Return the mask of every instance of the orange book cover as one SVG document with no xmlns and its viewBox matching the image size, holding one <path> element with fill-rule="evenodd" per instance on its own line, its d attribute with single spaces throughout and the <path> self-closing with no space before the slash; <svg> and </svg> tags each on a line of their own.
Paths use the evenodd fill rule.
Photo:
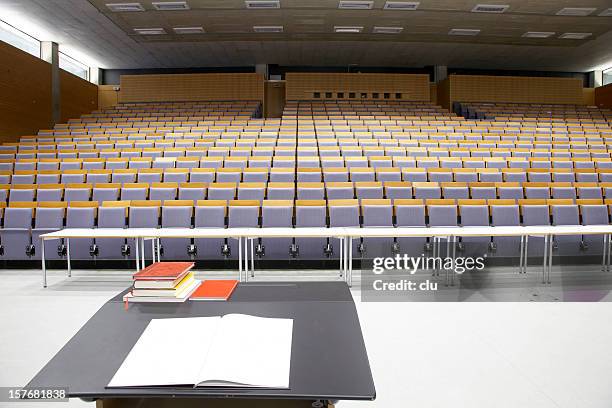
<svg viewBox="0 0 612 408">
<path fill-rule="evenodd" d="M 194 262 L 157 262 L 132 275 L 134 280 L 172 280 L 179 279 L 179 277 L 183 276 L 194 267 Z"/>
<path fill-rule="evenodd" d="M 231 295 L 238 283 L 238 280 L 205 280 L 199 287 L 190 297 L 191 300 L 227 300 Z"/>
</svg>

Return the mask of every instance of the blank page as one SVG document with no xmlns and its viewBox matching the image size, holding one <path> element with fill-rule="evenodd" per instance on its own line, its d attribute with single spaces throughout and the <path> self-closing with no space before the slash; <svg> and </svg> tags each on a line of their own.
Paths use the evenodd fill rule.
<svg viewBox="0 0 612 408">
<path fill-rule="evenodd" d="M 110 382 L 108 387 L 152 386 L 171 385 L 195 385 L 204 360 L 220 325 L 221 317 L 208 317 L 155 319 L 151 321 Z"/>
<path fill-rule="evenodd" d="M 276 388 L 289 388 L 289 383 L 292 341 L 293 319 L 264 318 L 238 314 L 229 314 L 222 317 L 219 329 L 219 335 L 215 337 L 201 371 L 198 376 L 199 381 L 198 386 L 238 386 Z"/>
</svg>

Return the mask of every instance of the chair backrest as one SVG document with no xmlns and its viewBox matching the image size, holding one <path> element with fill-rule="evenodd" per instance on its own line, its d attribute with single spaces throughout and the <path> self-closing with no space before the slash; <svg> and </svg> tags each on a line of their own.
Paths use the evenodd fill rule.
<svg viewBox="0 0 612 408">
<path fill-rule="evenodd" d="M 398 226 L 425 226 L 425 214 L 426 214 L 424 202 L 422 199 L 397 199 L 393 201 L 397 227 Z"/>
<path fill-rule="evenodd" d="M 513 199 L 493 199 L 487 201 L 490 208 L 491 218 L 491 222 L 493 226 L 516 226 L 520 225 L 520 213 L 518 203 Z"/>
<path fill-rule="evenodd" d="M 296 217 L 295 224 L 296 227 L 319 227 L 326 226 L 327 207 L 325 200 L 301 200 L 297 199 L 295 203 L 296 210 L 295 217 Z"/>
<path fill-rule="evenodd" d="M 66 212 L 66 228 L 93 228 L 95 225 L 96 215 L 98 206 L 98 202 L 86 201 L 73 201 L 68 204 Z"/>
<path fill-rule="evenodd" d="M 429 226 L 457 226 L 457 214 L 458 216 L 457 206 L 454 200 L 440 199 L 428 199 L 426 201 L 428 220 Z"/>
<path fill-rule="evenodd" d="M 227 211 L 227 200 L 210 200 L 200 200 L 196 202 L 194 217 L 194 227 L 224 227 Z"/>
<path fill-rule="evenodd" d="M 124 228 L 126 225 L 126 220 L 128 216 L 128 209 L 130 205 L 130 201 L 103 201 L 98 210 L 98 227 L 103 228 Z"/>
<path fill-rule="evenodd" d="M 38 203 L 38 207 L 35 214 L 35 229 L 45 229 L 49 228 L 54 229 L 59 229 L 63 228 L 67 202 L 46 202 L 44 203 Z"/>
<path fill-rule="evenodd" d="M 393 226 L 393 209 L 391 199 L 365 199 L 361 201 L 361 211 L 363 219 L 362 223 L 364 227 L 384 226 L 389 227 Z"/>
<path fill-rule="evenodd" d="M 262 203 L 262 227 L 289 227 L 293 226 L 293 219 L 294 209 L 293 200 L 264 200 Z"/>
<path fill-rule="evenodd" d="M 228 227 L 259 227 L 260 201 L 256 200 L 233 200 L 229 202 L 228 211 Z"/>
<path fill-rule="evenodd" d="M 521 211 L 523 225 L 550 225 L 550 218 L 549 207 L 544 199 L 522 199 L 518 201 Z"/>
<path fill-rule="evenodd" d="M 167 200 L 163 202 L 161 213 L 161 226 L 165 228 L 172 227 L 182 227 L 187 228 L 191 226 L 191 224 L 193 213 L 193 204 L 195 203 L 191 200 Z"/>
<path fill-rule="evenodd" d="M 582 221 L 582 225 L 607 225 L 610 223 L 608 206 L 604 204 L 602 200 L 598 199 L 591 199 L 587 200 L 576 200 L 576 204 L 579 205 Z"/>
<path fill-rule="evenodd" d="M 358 227 L 360 224 L 360 212 L 359 201 L 354 199 L 348 199 L 344 200 L 328 200 L 329 222 L 329 227 Z"/>
<path fill-rule="evenodd" d="M 457 202 L 461 219 L 461 225 L 466 226 L 489 226 L 489 208 L 485 199 L 459 199 Z"/>
<path fill-rule="evenodd" d="M 35 210 L 34 208 L 35 204 L 30 202 L 13 202 L 15 203 L 10 203 L 8 207 L 4 209 L 4 228 L 31 228 Z"/>
</svg>

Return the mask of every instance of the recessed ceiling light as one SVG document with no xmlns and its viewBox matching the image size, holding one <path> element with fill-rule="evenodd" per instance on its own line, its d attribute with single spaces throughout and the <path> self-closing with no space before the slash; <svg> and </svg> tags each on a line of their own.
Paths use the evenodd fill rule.
<svg viewBox="0 0 612 408">
<path fill-rule="evenodd" d="M 145 11 L 144 7 L 139 3 L 133 2 L 135 3 L 107 3 L 106 6 L 108 8 L 113 12 L 132 12 Z"/>
<path fill-rule="evenodd" d="M 339 33 L 358 33 L 362 32 L 363 28 L 362 26 L 334 26 L 334 32 Z"/>
<path fill-rule="evenodd" d="M 245 0 L 245 4 L 247 9 L 275 9 L 280 8 L 280 1 L 278 0 Z"/>
<path fill-rule="evenodd" d="M 282 26 L 253 26 L 253 30 L 256 32 L 261 33 L 279 33 L 283 32 L 284 27 Z"/>
<path fill-rule="evenodd" d="M 403 31 L 403 27 L 383 27 L 375 26 L 373 29 L 373 33 L 388 34 L 397 34 L 402 32 Z"/>
<path fill-rule="evenodd" d="M 448 35 L 469 36 L 474 36 L 479 34 L 481 30 L 477 29 L 454 29 L 456 28 L 452 29 L 448 32 Z"/>
<path fill-rule="evenodd" d="M 527 32 L 522 35 L 522 37 L 531 38 L 547 38 L 551 36 L 555 35 L 555 32 L 544 32 L 530 31 L 532 32 Z"/>
<path fill-rule="evenodd" d="M 573 39 L 578 40 L 585 39 L 591 36 L 593 34 L 591 33 L 564 33 L 558 38 L 565 39 Z"/>
<path fill-rule="evenodd" d="M 421 2 L 416 2 L 394 1 L 387 1 L 384 6 L 383 8 L 386 10 L 400 10 L 404 11 L 415 10 L 419 7 L 420 3 Z"/>
<path fill-rule="evenodd" d="M 166 34 L 166 32 L 164 28 L 134 28 L 134 32 L 135 32 L 140 35 L 161 35 Z"/>
<path fill-rule="evenodd" d="M 609 8 L 605 10 L 598 14 L 600 16 L 612 16 L 612 8 Z"/>
<path fill-rule="evenodd" d="M 373 5 L 373 0 L 340 0 L 338 7 L 339 9 L 343 9 L 362 10 L 372 9 Z"/>
<path fill-rule="evenodd" d="M 199 26 L 200 27 L 174 27 L 173 30 L 176 34 L 200 34 L 205 32 L 203 27 Z"/>
<path fill-rule="evenodd" d="M 597 8 L 564 8 L 562 9 L 556 13 L 556 15 L 569 16 L 587 16 L 593 13 L 596 9 Z"/>
<path fill-rule="evenodd" d="M 156 10 L 161 11 L 172 11 L 189 10 L 190 8 L 186 1 L 173 1 L 171 2 L 152 2 L 152 4 Z"/>
<path fill-rule="evenodd" d="M 487 13 L 504 13 L 509 7 L 509 5 L 502 5 L 482 4 L 478 4 L 471 10 L 472 12 Z"/>
</svg>

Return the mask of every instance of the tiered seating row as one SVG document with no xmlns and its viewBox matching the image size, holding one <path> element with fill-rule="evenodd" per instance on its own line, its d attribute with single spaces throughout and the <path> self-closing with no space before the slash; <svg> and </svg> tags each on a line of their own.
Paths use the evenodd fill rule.
<svg viewBox="0 0 612 408">
<path fill-rule="evenodd" d="M 305 200 L 229 200 L 170 200 L 82 202 L 15 202 L 8 206 L 0 205 L 6 230 L 1 230 L 5 248 L 0 259 L 23 260 L 26 256 L 35 259 L 40 258 L 39 235 L 51 229 L 72 228 L 98 228 L 217 227 L 287 227 L 316 226 L 320 227 L 417 226 L 467 226 L 572 225 L 599 225 L 609 223 L 612 200 L 532 199 L 458 199 L 423 199 Z M 321 238 L 274 238 L 260 240 L 256 255 L 261 259 L 321 259 L 338 257 L 338 248 L 333 248 L 337 241 Z M 162 259 L 213 259 L 236 258 L 235 244 L 221 239 L 171 239 L 162 241 Z M 115 239 L 77 239 L 70 242 L 72 259 L 130 259 L 131 240 Z M 389 256 L 398 252 L 421 254 L 427 250 L 427 238 L 389 238 L 354 240 L 354 253 L 358 256 Z M 489 252 L 493 256 L 508 256 L 519 252 L 519 238 L 482 237 L 463 239 L 459 248 L 459 254 L 481 256 Z M 564 255 L 601 255 L 603 246 L 599 237 L 568 236 L 559 238 L 555 243 Z M 45 250 L 49 260 L 64 257 L 66 243 L 46 241 Z M 529 241 L 528 253 L 540 253 L 543 240 L 534 238 Z"/>
</svg>

